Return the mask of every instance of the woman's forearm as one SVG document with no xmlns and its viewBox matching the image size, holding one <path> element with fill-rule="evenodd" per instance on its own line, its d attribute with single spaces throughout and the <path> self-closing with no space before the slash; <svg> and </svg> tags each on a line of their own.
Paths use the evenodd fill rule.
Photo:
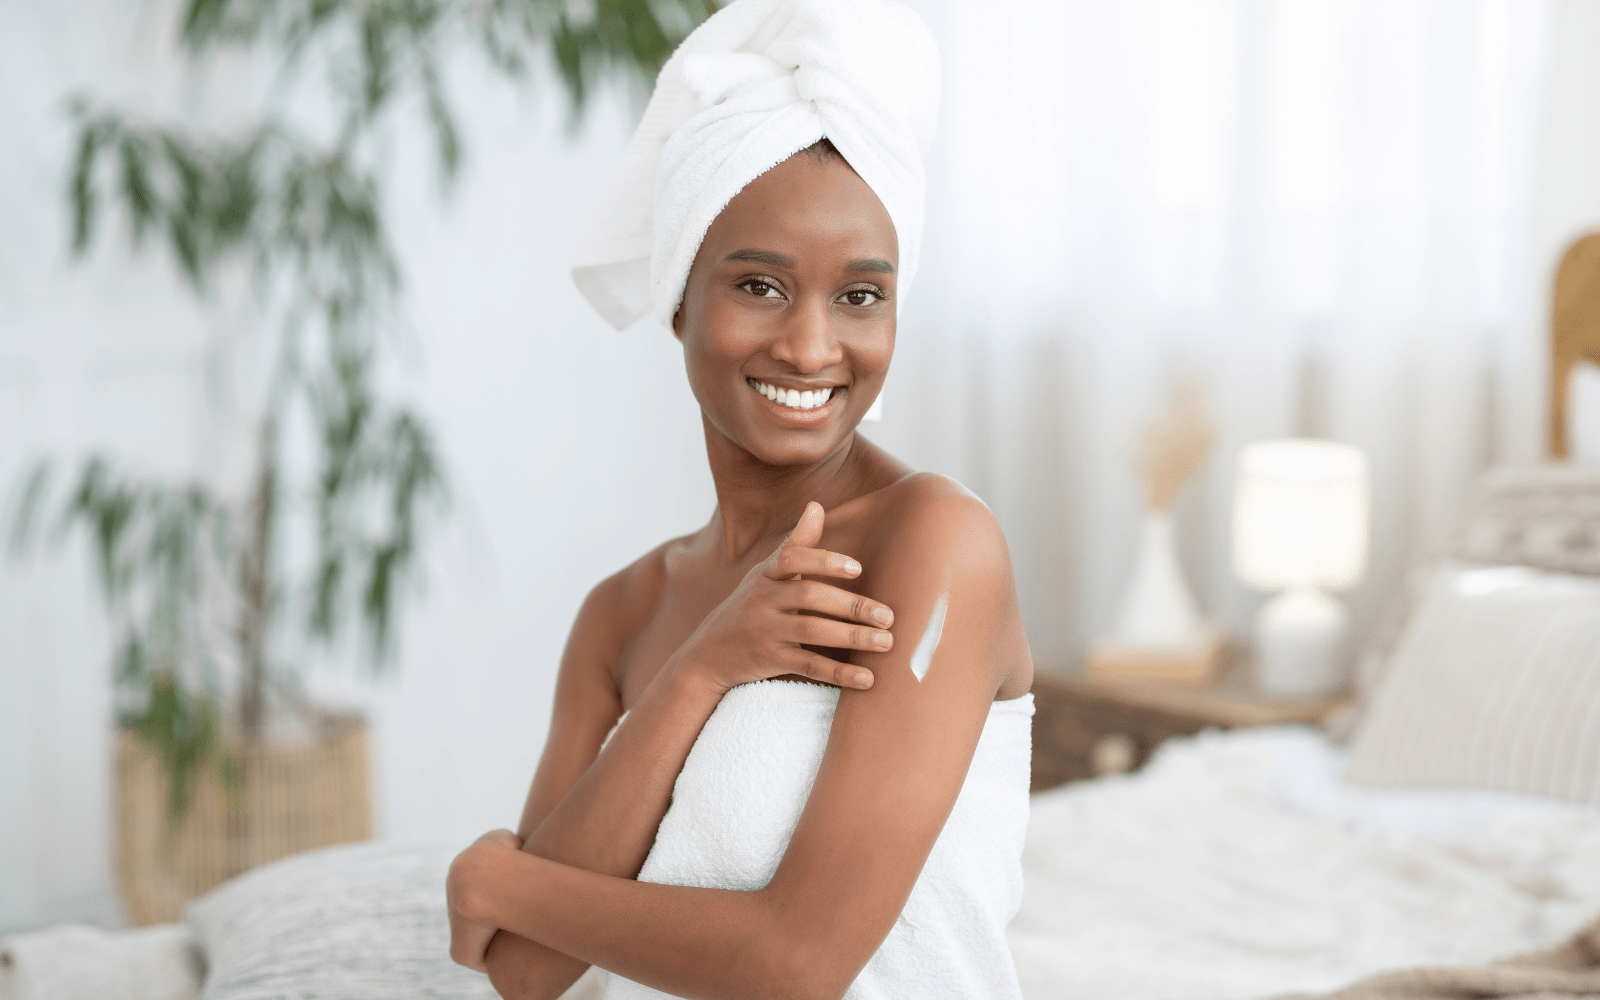
<svg viewBox="0 0 1600 1000">
<path fill-rule="evenodd" d="M 617 730 L 593 765 L 525 841 L 522 850 L 549 860 L 604 875 L 632 878 L 643 864 L 670 801 L 673 785 L 698 734 L 721 698 L 712 688 L 697 684 L 673 663 L 665 665 Z M 492 984 L 506 998 L 533 1000 L 557 996 L 582 974 L 587 963 L 512 933 L 497 934 L 484 957 Z"/>
<path fill-rule="evenodd" d="M 524 842 L 524 852 L 602 874 L 633 878 L 642 866 L 671 799 L 673 786 L 697 737 L 722 695 L 673 663 L 664 666 L 622 722 L 595 762 Z"/>
<path fill-rule="evenodd" d="M 826 944 L 826 933 L 813 940 L 797 940 L 792 931 L 797 921 L 782 919 L 786 903 L 767 890 L 749 892 L 664 885 L 606 876 L 501 848 L 477 847 L 462 907 L 468 918 L 494 924 L 558 953 L 605 968 L 659 990 L 686 997 L 834 997 L 842 995 L 878 941 Z"/>
</svg>

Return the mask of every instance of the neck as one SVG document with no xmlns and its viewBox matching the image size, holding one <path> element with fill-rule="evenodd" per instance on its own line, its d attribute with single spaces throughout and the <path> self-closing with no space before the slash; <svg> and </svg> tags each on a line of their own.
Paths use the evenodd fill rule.
<svg viewBox="0 0 1600 1000">
<path fill-rule="evenodd" d="M 853 432 L 830 454 L 814 465 L 778 466 L 766 464 L 729 439 L 703 418 L 709 463 L 719 504 L 708 527 L 720 549 L 721 559 L 730 565 L 743 561 L 753 549 L 767 541 L 773 544 L 795 526 L 807 503 L 814 500 L 829 510 L 859 494 L 859 440 Z"/>
</svg>

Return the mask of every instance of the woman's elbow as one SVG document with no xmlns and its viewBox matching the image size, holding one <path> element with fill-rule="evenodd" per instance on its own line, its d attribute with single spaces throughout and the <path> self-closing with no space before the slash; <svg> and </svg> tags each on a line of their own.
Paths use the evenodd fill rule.
<svg viewBox="0 0 1600 1000">
<path fill-rule="evenodd" d="M 772 976 L 770 982 L 777 989 L 763 990 L 762 995 L 788 1000 L 841 1000 L 859 973 L 860 967 L 835 962 L 791 960 L 783 963 L 783 969 Z"/>
<path fill-rule="evenodd" d="M 810 934 L 798 933 L 792 928 L 779 928 L 763 950 L 768 956 L 761 995 L 787 1000 L 841 1000 L 870 958 L 873 952 L 859 953 L 860 949 L 824 931 Z"/>
<path fill-rule="evenodd" d="M 583 967 L 572 960 L 548 951 L 527 940 L 503 931 L 494 938 L 486 958 L 488 981 L 503 1000 L 557 1000 L 582 973 Z"/>
</svg>

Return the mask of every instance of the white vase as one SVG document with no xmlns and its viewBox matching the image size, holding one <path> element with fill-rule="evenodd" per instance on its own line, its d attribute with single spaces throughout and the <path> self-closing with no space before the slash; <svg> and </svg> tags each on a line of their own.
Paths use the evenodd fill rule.
<svg viewBox="0 0 1600 1000">
<path fill-rule="evenodd" d="M 1184 581 L 1177 560 L 1172 516 L 1166 511 L 1147 511 L 1144 517 L 1138 559 L 1133 579 L 1118 614 L 1112 639 L 1121 645 L 1159 650 L 1193 649 L 1207 642 L 1209 634 Z"/>
</svg>

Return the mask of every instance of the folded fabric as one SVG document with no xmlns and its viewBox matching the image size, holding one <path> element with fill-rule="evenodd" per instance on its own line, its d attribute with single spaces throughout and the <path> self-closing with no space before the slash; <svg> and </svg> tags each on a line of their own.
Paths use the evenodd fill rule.
<svg viewBox="0 0 1600 1000">
<path fill-rule="evenodd" d="M 1593 1000 L 1600 997 L 1600 920 L 1595 921 L 1559 947 L 1485 966 L 1472 967 L 1415 969 L 1379 975 L 1318 998 L 1305 995 L 1282 997 L 1277 1000 Z"/>
<path fill-rule="evenodd" d="M 671 326 L 692 264 L 707 229 L 730 200 L 754 178 L 826 136 L 883 202 L 900 243 L 896 302 L 906 293 L 916 268 L 922 228 L 925 179 L 922 158 L 933 138 L 939 101 L 939 57 L 931 32 L 912 10 L 889 0 L 736 0 L 697 27 L 666 63 L 622 164 L 576 258 L 572 275 L 581 292 L 618 330 L 653 312 L 663 325 Z"/>
<path fill-rule="evenodd" d="M 192 1000 L 200 994 L 203 967 L 191 934 L 186 926 L 174 923 L 132 930 L 110 931 L 88 925 L 64 925 L 0 940 L 0 1000 Z"/>
</svg>

